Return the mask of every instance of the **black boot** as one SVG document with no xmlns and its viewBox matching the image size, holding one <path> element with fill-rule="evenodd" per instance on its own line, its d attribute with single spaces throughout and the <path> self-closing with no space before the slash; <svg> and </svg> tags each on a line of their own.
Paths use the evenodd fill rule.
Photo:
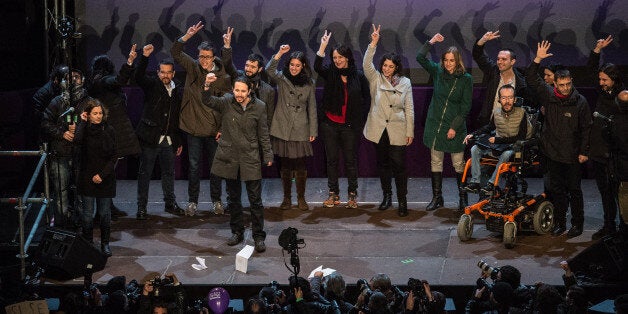
<svg viewBox="0 0 628 314">
<path fill-rule="evenodd" d="M 406 197 L 402 197 L 404 198 L 398 198 L 398 216 L 403 217 L 408 216 L 407 201 Z"/>
<path fill-rule="evenodd" d="M 408 215 L 407 202 L 407 180 L 408 182 L 407 175 L 403 174 L 399 174 L 395 176 L 395 184 L 397 193 L 398 205 L 398 214 L 400 217 L 404 217 Z"/>
<path fill-rule="evenodd" d="M 307 174 L 307 170 L 297 170 L 295 173 L 296 182 L 297 200 L 297 205 L 299 210 L 306 211 L 309 209 L 309 205 L 307 203 L 305 199 L 305 193 Z"/>
<path fill-rule="evenodd" d="M 459 190 L 459 205 L 458 210 L 463 212 L 468 205 L 468 195 L 466 191 L 465 190 L 464 184 L 462 183 L 462 179 L 463 173 L 456 173 L 458 192 Z"/>
<path fill-rule="evenodd" d="M 392 205 L 392 184 L 390 175 L 381 175 L 380 173 L 380 181 L 383 193 L 383 199 L 378 208 L 380 210 L 385 210 L 391 207 Z"/>
<path fill-rule="evenodd" d="M 101 224 L 101 252 L 108 257 L 112 256 L 112 253 L 109 245 L 110 237 L 110 227 L 108 226 L 102 226 Z"/>
<path fill-rule="evenodd" d="M 85 240 L 91 244 L 93 244 L 93 228 L 89 228 L 83 227 L 82 230 L 82 235 Z"/>
<path fill-rule="evenodd" d="M 559 208 L 555 208 L 554 215 L 555 215 L 554 224 L 554 228 L 552 231 L 552 235 L 554 236 L 558 236 L 563 234 L 566 230 L 566 213 L 560 209 Z"/>
<path fill-rule="evenodd" d="M 136 215 L 136 219 L 139 220 L 145 220 L 148 218 L 147 213 L 147 211 L 146 206 L 138 206 L 137 214 Z"/>
<path fill-rule="evenodd" d="M 280 173 L 283 189 L 283 200 L 281 204 L 280 205 L 280 209 L 284 210 L 288 210 L 291 209 L 291 200 L 292 178 L 292 171 L 287 169 L 283 169 L 279 171 L 281 172 Z"/>
<path fill-rule="evenodd" d="M 439 208 L 444 206 L 444 200 L 442 194 L 442 172 L 431 172 L 432 176 L 431 180 L 432 186 L 433 197 L 429 204 L 427 205 L 426 210 L 431 211 Z"/>
</svg>

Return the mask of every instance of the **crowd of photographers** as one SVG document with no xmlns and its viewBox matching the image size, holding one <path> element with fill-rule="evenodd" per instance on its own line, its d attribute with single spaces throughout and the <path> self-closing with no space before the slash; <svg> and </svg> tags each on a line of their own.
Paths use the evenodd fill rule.
<svg viewBox="0 0 628 314">
<path fill-rule="evenodd" d="M 376 314 L 445 313 L 446 298 L 442 292 L 432 291 L 427 281 L 410 278 L 403 289 L 393 285 L 386 274 L 377 274 L 369 280 L 359 279 L 356 284 L 358 295 L 352 303 L 346 293 L 347 285 L 341 274 L 336 272 L 326 276 L 319 271 L 310 279 L 294 276 L 289 277 L 289 286 L 281 287 L 275 280 L 244 304 L 244 313 L 293 314 L 326 313 L 333 314 Z M 521 284 L 521 272 L 513 266 L 492 267 L 480 260 L 481 276 L 477 279 L 474 294 L 468 298 L 464 311 L 469 314 L 482 313 L 586 313 L 590 305 L 584 289 L 577 284 L 577 280 L 566 262 L 561 263 L 566 294 L 562 295 L 556 287 L 541 283 L 526 285 Z M 113 277 L 105 286 L 89 285 L 81 296 L 69 294 L 62 300 L 58 313 L 182 313 L 212 313 L 207 307 L 206 300 L 191 301 L 187 298 L 183 287 L 173 273 L 146 281 L 142 286 L 135 279 L 126 284 L 124 276 Z M 628 313 L 628 295 L 622 295 L 615 300 L 615 313 Z"/>
</svg>

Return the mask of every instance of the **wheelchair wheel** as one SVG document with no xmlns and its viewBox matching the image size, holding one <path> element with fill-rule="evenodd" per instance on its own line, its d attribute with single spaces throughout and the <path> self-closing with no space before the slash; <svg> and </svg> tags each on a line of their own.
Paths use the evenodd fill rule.
<svg viewBox="0 0 628 314">
<path fill-rule="evenodd" d="M 516 240 L 516 236 L 517 230 L 516 226 L 514 222 L 507 222 L 504 224 L 503 241 L 503 242 L 506 248 L 510 249 L 514 247 Z"/>
<path fill-rule="evenodd" d="M 471 216 L 466 214 L 462 214 L 460 218 L 458 223 L 457 230 L 457 234 L 460 240 L 464 242 L 464 241 L 468 241 L 471 237 L 473 232 L 473 220 Z"/>
<path fill-rule="evenodd" d="M 554 212 L 554 208 L 552 203 L 548 201 L 542 201 L 536 208 L 533 220 L 533 226 L 536 233 L 540 235 L 546 234 L 552 231 L 553 226 Z"/>
</svg>

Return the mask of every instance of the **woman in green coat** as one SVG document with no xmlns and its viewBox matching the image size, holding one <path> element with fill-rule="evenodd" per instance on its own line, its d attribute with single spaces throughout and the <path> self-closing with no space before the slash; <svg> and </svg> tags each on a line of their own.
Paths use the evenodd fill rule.
<svg viewBox="0 0 628 314">
<path fill-rule="evenodd" d="M 426 208 L 429 212 L 445 205 L 442 193 L 442 177 L 444 153 L 450 153 L 453 165 L 457 175 L 457 180 L 459 189 L 464 167 L 464 147 L 463 140 L 467 133 L 466 126 L 466 118 L 471 108 L 472 90 L 472 76 L 466 72 L 459 50 L 455 47 L 449 47 L 442 55 L 440 64 L 427 59 L 427 53 L 435 43 L 442 42 L 445 38 L 438 33 L 418 51 L 417 60 L 421 66 L 429 72 L 433 79 L 434 89 L 425 124 L 423 143 L 430 148 L 433 198 Z M 467 200 L 466 193 L 460 192 L 459 208 L 462 209 L 467 206 Z"/>
</svg>

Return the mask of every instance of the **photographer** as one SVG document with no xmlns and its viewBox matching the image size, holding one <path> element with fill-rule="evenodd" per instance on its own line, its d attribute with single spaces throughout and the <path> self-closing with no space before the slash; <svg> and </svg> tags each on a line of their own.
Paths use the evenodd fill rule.
<svg viewBox="0 0 628 314">
<path fill-rule="evenodd" d="M 404 307 L 403 311 L 398 313 L 410 314 L 411 313 L 443 313 L 445 306 L 445 295 L 437 291 L 432 292 L 428 282 L 425 280 L 418 280 L 413 278 L 409 278 L 408 283 L 408 290 L 403 301 Z"/>
<path fill-rule="evenodd" d="M 287 304 L 283 309 L 283 313 L 292 314 L 290 313 L 299 314 L 318 313 L 325 314 L 323 313 L 332 314 L 339 314 L 341 313 L 335 300 L 328 301 L 322 298 L 317 298 L 317 294 L 313 293 L 309 282 L 305 278 L 301 277 L 292 276 L 289 278 L 290 286 L 293 291 L 288 297 Z"/>
<path fill-rule="evenodd" d="M 323 278 L 323 272 L 317 271 L 311 279 L 310 277 L 310 283 L 313 293 L 317 293 L 323 298 L 331 302 L 332 300 L 336 302 L 339 308 L 340 312 L 344 314 L 349 312 L 353 306 L 351 303 L 347 302 L 344 298 L 346 290 L 346 284 L 341 274 L 335 272 Z"/>
<path fill-rule="evenodd" d="M 185 291 L 175 275 L 170 273 L 165 275 L 163 279 L 158 277 L 145 283 L 143 289 L 142 293 L 139 299 L 139 305 L 138 314 L 168 313 L 167 312 L 184 314 L 186 310 L 186 300 Z M 166 291 L 165 287 L 171 285 L 172 283 L 172 290 Z"/>
<path fill-rule="evenodd" d="M 509 313 L 511 307 L 511 303 L 513 299 L 513 289 L 507 282 L 498 281 L 491 286 L 486 286 L 476 289 L 474 296 L 467 304 L 464 312 L 468 314 L 485 313 Z M 483 302 L 483 300 L 488 296 L 488 300 Z M 484 293 L 488 291 L 488 294 Z"/>
<path fill-rule="evenodd" d="M 469 303 L 473 303 L 473 307 L 481 312 L 490 310 L 496 308 L 490 294 L 484 292 L 493 292 L 495 283 L 502 282 L 507 283 L 510 287 L 512 291 L 512 295 L 508 303 L 510 308 L 518 309 L 522 311 L 530 311 L 533 306 L 535 292 L 533 288 L 520 284 L 521 274 L 519 270 L 513 266 L 509 265 L 505 265 L 501 267 L 491 267 L 483 261 L 479 261 L 478 265 L 482 270 L 481 276 L 476 282 L 477 289 L 473 299 L 467 304 L 467 310 L 469 307 Z M 494 282 L 494 284 L 487 283 L 489 276 Z M 500 291 L 503 294 L 509 294 L 505 291 Z"/>
<path fill-rule="evenodd" d="M 260 290 L 257 298 L 253 298 L 249 301 L 257 300 L 261 302 L 259 305 L 261 305 L 264 311 L 250 311 L 253 313 L 281 313 L 282 304 L 286 303 L 286 296 L 283 291 L 279 287 L 278 281 L 273 281 L 266 287 L 264 287 Z M 260 302 L 252 302 L 255 304 Z"/>
<path fill-rule="evenodd" d="M 357 284 L 360 289 L 360 294 L 354 307 L 349 313 L 358 313 L 358 311 L 362 311 L 364 313 L 370 313 L 372 309 L 370 307 L 370 299 L 375 292 L 381 292 L 385 297 L 387 306 L 392 312 L 397 313 L 403 310 L 402 309 L 404 295 L 397 287 L 393 286 L 388 275 L 382 273 L 374 275 L 368 283 L 365 279 L 360 279 Z"/>
</svg>

